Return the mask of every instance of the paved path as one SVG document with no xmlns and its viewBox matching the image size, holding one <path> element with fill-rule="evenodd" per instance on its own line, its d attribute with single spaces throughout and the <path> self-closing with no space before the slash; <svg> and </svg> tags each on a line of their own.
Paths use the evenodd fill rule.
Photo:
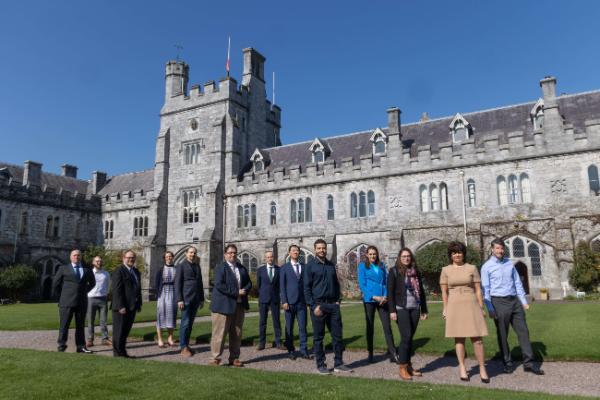
<svg viewBox="0 0 600 400">
<path fill-rule="evenodd" d="M 417 355 L 412 362 L 417 368 L 421 368 L 424 374 L 423 378 L 415 378 L 415 382 L 420 382 L 452 384 L 473 387 L 498 388 L 514 390 L 600 397 L 600 385 L 597 380 L 600 375 L 600 363 L 570 362 L 546 362 L 542 366 L 546 373 L 545 377 L 524 373 L 520 367 L 510 375 L 503 374 L 501 362 L 494 360 L 488 361 L 488 372 L 491 378 L 491 383 L 487 385 L 481 383 L 476 362 L 471 359 L 467 360 L 467 367 L 472 380 L 466 384 L 458 379 L 457 364 L 455 358 Z M 259 352 L 252 347 L 243 347 L 241 358 L 247 367 L 263 370 L 311 373 L 316 373 L 315 361 L 299 359 L 293 361 L 288 359 L 285 351 L 270 348 Z M 128 349 L 130 354 L 140 359 L 187 363 L 206 365 L 210 357 L 208 344 L 198 344 L 191 347 L 197 352 L 192 358 L 184 359 L 180 356 L 177 348 L 160 349 L 153 342 L 129 342 Z M 345 375 L 368 378 L 378 378 L 398 380 L 397 366 L 390 364 L 383 354 L 376 355 L 376 364 L 367 364 L 365 351 L 348 351 L 344 353 L 345 363 L 354 369 L 354 373 Z M 0 331 L 0 347 L 56 351 L 56 331 Z M 112 349 L 106 346 L 96 346 L 92 348 L 99 356 L 112 356 Z M 68 351 L 74 351 L 74 332 L 71 331 Z M 333 363 L 332 354 L 328 353 L 328 364 L 331 368 Z M 81 357 L 95 357 L 82 354 Z"/>
</svg>

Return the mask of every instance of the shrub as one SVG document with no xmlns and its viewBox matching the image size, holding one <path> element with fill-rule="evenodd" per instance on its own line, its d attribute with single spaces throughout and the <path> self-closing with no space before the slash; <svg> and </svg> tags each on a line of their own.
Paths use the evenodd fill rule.
<svg viewBox="0 0 600 400">
<path fill-rule="evenodd" d="M 598 257 L 590 248 L 587 243 L 581 241 L 576 245 L 574 256 L 574 265 L 569 274 L 570 284 L 579 290 L 589 292 L 594 291 L 600 283 L 600 274 L 597 268 L 599 262 Z"/>
<path fill-rule="evenodd" d="M 111 272 L 122 264 L 122 250 L 111 250 L 107 249 L 103 246 L 97 246 L 91 245 L 84 250 L 82 255 L 83 257 L 83 262 L 87 265 L 91 266 L 94 256 L 100 256 L 103 260 L 103 268 L 109 272 Z M 131 249 L 136 252 L 136 268 L 142 273 L 145 269 L 145 260 L 139 249 Z"/>
<path fill-rule="evenodd" d="M 24 265 L 16 265 L 14 266 L 10 266 L 0 271 L 0 286 L 8 295 L 13 301 L 22 300 L 25 295 L 36 285 L 38 278 L 37 272 L 32 267 Z"/>
<path fill-rule="evenodd" d="M 422 272 L 426 285 L 430 290 L 435 291 L 439 286 L 439 276 L 442 268 L 445 266 L 450 264 L 447 251 L 449 242 L 436 242 L 422 248 L 417 251 L 415 255 L 416 262 L 419 269 Z M 479 268 L 481 265 L 481 259 L 479 250 L 470 245 L 467 248 L 467 263 L 474 265 Z"/>
</svg>

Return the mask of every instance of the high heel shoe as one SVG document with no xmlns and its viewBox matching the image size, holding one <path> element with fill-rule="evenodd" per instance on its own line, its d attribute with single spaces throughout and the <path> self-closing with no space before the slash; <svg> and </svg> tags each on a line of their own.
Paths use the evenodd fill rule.
<svg viewBox="0 0 600 400">
<path fill-rule="evenodd" d="M 490 378 L 489 377 L 487 378 L 481 378 L 481 382 L 487 384 L 491 383 L 490 382 Z"/>
<path fill-rule="evenodd" d="M 470 377 L 467 375 L 466 377 L 460 376 L 459 377 L 461 381 L 468 382 L 470 381 Z"/>
</svg>

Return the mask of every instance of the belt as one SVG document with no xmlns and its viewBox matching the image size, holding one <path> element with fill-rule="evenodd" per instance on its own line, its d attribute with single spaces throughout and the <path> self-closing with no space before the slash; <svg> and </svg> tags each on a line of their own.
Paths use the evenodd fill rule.
<svg viewBox="0 0 600 400">
<path fill-rule="evenodd" d="M 174 284 L 174 282 L 165 282 L 164 281 L 163 286 L 168 285 L 173 286 Z"/>
<path fill-rule="evenodd" d="M 452 288 L 449 288 L 449 293 L 468 293 L 470 294 L 475 292 L 473 288 L 469 287 L 456 287 Z"/>
<path fill-rule="evenodd" d="M 95 299 L 106 299 L 107 297 L 107 295 L 103 295 L 105 296 L 94 296 L 88 298 Z"/>
<path fill-rule="evenodd" d="M 340 300 L 336 299 L 331 300 L 329 299 L 318 299 L 314 301 L 316 302 L 314 303 L 319 304 L 334 304 L 338 302 Z"/>
<path fill-rule="evenodd" d="M 491 298 L 502 299 L 514 299 L 518 296 L 514 295 L 510 295 L 508 296 L 491 296 Z"/>
</svg>

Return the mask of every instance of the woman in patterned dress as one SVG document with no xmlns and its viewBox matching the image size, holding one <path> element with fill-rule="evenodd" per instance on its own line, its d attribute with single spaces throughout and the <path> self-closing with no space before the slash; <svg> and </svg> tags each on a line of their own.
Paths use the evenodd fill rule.
<svg viewBox="0 0 600 400">
<path fill-rule="evenodd" d="M 162 330 L 166 328 L 168 333 L 167 344 L 174 347 L 173 332 L 176 325 L 177 311 L 177 304 L 174 297 L 174 291 L 175 267 L 173 263 L 174 259 L 174 254 L 168 250 L 164 255 L 164 259 L 165 263 L 164 267 L 158 270 L 155 276 L 155 285 L 157 296 L 157 320 L 156 325 L 158 342 L 158 346 L 162 348 L 166 347 L 162 337 Z"/>
</svg>

